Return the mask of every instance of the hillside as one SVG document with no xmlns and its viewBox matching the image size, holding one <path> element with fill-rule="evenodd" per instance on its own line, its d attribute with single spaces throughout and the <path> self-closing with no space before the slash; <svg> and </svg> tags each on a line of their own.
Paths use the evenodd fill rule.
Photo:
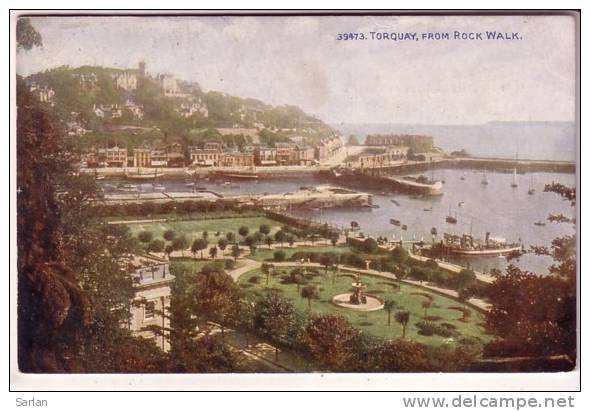
<svg viewBox="0 0 590 411">
<path fill-rule="evenodd" d="M 214 91 L 204 92 L 197 83 L 177 79 L 171 74 L 150 75 L 141 64 L 138 68 L 125 70 L 95 66 L 85 66 L 74 68 L 63 66 L 29 76 L 25 80 L 29 87 L 37 92 L 41 99 L 51 105 L 64 126 L 64 134 L 76 137 L 76 145 L 81 149 L 118 144 L 131 148 L 144 145 L 166 144 L 177 141 L 187 145 L 201 145 L 206 140 L 221 140 L 229 147 L 240 148 L 248 144 L 261 144 L 273 146 L 277 142 L 289 141 L 290 137 L 298 136 L 297 141 L 313 145 L 322 138 L 335 132 L 331 127 L 294 106 L 272 106 L 255 99 L 237 97 Z"/>
</svg>

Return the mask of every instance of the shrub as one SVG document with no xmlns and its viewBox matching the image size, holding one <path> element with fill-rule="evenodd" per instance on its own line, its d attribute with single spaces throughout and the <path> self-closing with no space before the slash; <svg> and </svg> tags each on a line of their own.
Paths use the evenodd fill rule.
<svg viewBox="0 0 590 411">
<path fill-rule="evenodd" d="M 235 261 L 230 259 L 226 259 L 224 263 L 224 266 L 226 270 L 231 270 L 235 268 Z"/>
<path fill-rule="evenodd" d="M 274 261 L 281 262 L 285 260 L 286 258 L 286 253 L 282 250 L 278 250 L 274 252 L 273 257 Z"/>
<path fill-rule="evenodd" d="M 458 335 L 457 331 L 452 330 L 447 327 L 441 326 L 429 321 L 421 321 L 415 324 L 419 331 L 418 333 L 425 336 L 429 336 L 436 335 L 447 338 L 452 337 Z"/>
</svg>

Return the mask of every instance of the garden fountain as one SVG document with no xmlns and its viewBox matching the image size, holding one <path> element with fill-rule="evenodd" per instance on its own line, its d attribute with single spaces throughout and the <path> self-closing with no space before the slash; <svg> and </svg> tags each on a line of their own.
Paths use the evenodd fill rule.
<svg viewBox="0 0 590 411">
<path fill-rule="evenodd" d="M 382 309 L 384 306 L 384 301 L 381 299 L 372 295 L 366 294 L 364 290 L 366 289 L 367 285 L 362 282 L 360 273 L 357 273 L 355 281 L 351 284 L 353 291 L 348 293 L 340 294 L 333 297 L 332 302 L 336 305 L 340 307 L 362 311 L 373 311 Z"/>
</svg>

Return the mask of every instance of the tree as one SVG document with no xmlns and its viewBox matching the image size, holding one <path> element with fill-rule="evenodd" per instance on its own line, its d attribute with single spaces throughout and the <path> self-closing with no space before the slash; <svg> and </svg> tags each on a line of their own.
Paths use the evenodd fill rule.
<svg viewBox="0 0 590 411">
<path fill-rule="evenodd" d="M 234 243 L 236 239 L 234 233 L 230 231 L 226 234 L 226 238 L 228 243 Z"/>
<path fill-rule="evenodd" d="M 486 294 L 493 307 L 486 317 L 486 324 L 489 330 L 495 334 L 496 338 L 484 348 L 487 355 L 518 356 L 531 356 L 568 355 L 573 368 L 577 357 L 576 268 L 576 235 L 566 235 L 554 239 L 550 247 L 531 246 L 531 252 L 551 257 L 553 262 L 549 269 L 550 275 L 542 276 L 509 265 L 504 274 L 495 273 L 495 280 L 487 290 Z M 545 185 L 544 191 L 556 193 L 573 208 L 576 204 L 576 189 L 559 183 Z M 549 214 L 548 220 L 555 223 L 569 223 L 575 227 L 576 221 L 574 217 L 568 217 L 561 214 Z"/>
<path fill-rule="evenodd" d="M 208 246 L 208 242 L 203 238 L 198 238 L 193 241 L 191 248 L 191 252 L 196 256 L 196 253 L 199 252 L 201 253 L 201 259 L 203 259 L 203 252 Z"/>
<path fill-rule="evenodd" d="M 259 232 L 267 237 L 270 232 L 270 226 L 266 224 L 261 224 L 259 228 Z"/>
<path fill-rule="evenodd" d="M 402 283 L 403 280 L 407 277 L 408 273 L 408 272 L 407 268 L 401 265 L 397 265 L 394 271 L 395 276 L 398 281 L 398 291 L 401 291 Z"/>
<path fill-rule="evenodd" d="M 215 258 L 217 254 L 217 248 L 214 246 L 209 249 L 209 254 L 212 259 L 216 259 Z"/>
<path fill-rule="evenodd" d="M 153 233 L 148 231 L 143 231 L 138 234 L 138 238 L 140 242 L 144 243 L 148 243 L 152 241 L 153 237 Z"/>
<path fill-rule="evenodd" d="M 304 278 L 300 269 L 296 268 L 296 269 L 291 270 L 289 277 L 289 281 L 297 285 L 297 293 L 301 292 L 300 291 L 300 287 L 301 285 L 306 283 L 305 278 Z"/>
<path fill-rule="evenodd" d="M 256 240 L 254 236 L 250 235 L 246 236 L 248 237 L 245 237 L 244 241 L 247 246 L 250 247 L 254 246 L 256 244 Z"/>
<path fill-rule="evenodd" d="M 286 255 L 285 251 L 281 250 L 277 250 L 273 253 L 273 257 L 274 261 L 281 262 L 285 260 L 286 256 Z"/>
<path fill-rule="evenodd" d="M 188 246 L 188 241 L 186 237 L 184 236 L 180 236 L 182 237 L 175 238 L 172 243 L 172 248 L 177 251 L 181 251 L 182 256 L 184 256 L 184 251 Z"/>
<path fill-rule="evenodd" d="M 314 285 L 310 285 L 303 287 L 301 290 L 301 297 L 307 299 L 308 301 L 308 309 L 311 310 L 311 300 L 314 299 L 319 299 L 319 296 L 320 297 L 318 288 Z"/>
<path fill-rule="evenodd" d="M 289 235 L 286 240 L 291 248 L 294 245 L 295 239 L 293 235 Z"/>
<path fill-rule="evenodd" d="M 167 258 L 170 259 L 170 257 L 174 249 L 172 246 L 173 245 L 167 245 L 164 250 L 166 255 L 167 255 Z"/>
<path fill-rule="evenodd" d="M 217 245 L 220 250 L 222 251 L 222 255 L 224 255 L 224 252 L 228 244 L 228 242 L 226 239 L 222 238 L 221 237 L 218 241 Z"/>
<path fill-rule="evenodd" d="M 330 235 L 330 241 L 332 245 L 332 246 L 336 246 L 336 245 L 338 242 L 339 238 L 339 234 L 338 233 L 334 233 Z"/>
<path fill-rule="evenodd" d="M 209 235 L 208 231 L 203 231 L 202 236 L 203 239 L 207 240 L 209 236 Z"/>
<path fill-rule="evenodd" d="M 35 29 L 32 25 L 29 18 L 20 18 L 17 20 L 16 31 L 16 36 L 17 50 L 23 49 L 28 51 L 35 47 L 42 47 L 43 45 L 41 36 Z"/>
<path fill-rule="evenodd" d="M 238 230 L 239 235 L 243 237 L 244 239 L 248 236 L 249 232 L 249 228 L 246 226 L 240 226 Z"/>
<path fill-rule="evenodd" d="M 285 240 L 286 240 L 286 236 L 285 232 L 281 229 L 276 232 L 274 236 L 276 242 L 280 243 L 280 244 L 282 247 Z"/>
<path fill-rule="evenodd" d="M 161 240 L 154 240 L 149 243 L 147 250 L 149 252 L 156 253 L 160 253 L 164 250 L 165 246 L 165 243 Z"/>
<path fill-rule="evenodd" d="M 163 234 L 163 238 L 168 241 L 170 241 L 174 240 L 176 236 L 176 232 L 174 230 L 168 229 L 170 230 L 166 230 Z"/>
<path fill-rule="evenodd" d="M 425 269 L 421 267 L 412 267 L 410 271 L 410 277 L 421 282 L 420 283 L 424 281 L 428 280 L 428 275 L 426 269 Z"/>
<path fill-rule="evenodd" d="M 325 275 L 327 275 L 327 273 L 328 269 L 334 265 L 336 261 L 336 257 L 334 254 L 330 253 L 323 253 L 320 257 L 320 261 L 319 261 L 322 266 L 324 266 L 325 271 Z"/>
<path fill-rule="evenodd" d="M 432 303 L 433 300 L 428 299 L 423 301 L 422 301 L 421 305 L 424 310 L 424 319 L 427 319 L 428 317 L 428 309 L 431 307 Z"/>
<path fill-rule="evenodd" d="M 374 254 L 378 251 L 378 246 L 377 242 L 374 238 L 370 237 L 366 239 L 365 239 L 363 243 L 363 247 L 362 248 L 365 253 L 370 254 Z"/>
<path fill-rule="evenodd" d="M 356 146 L 360 145 L 357 135 L 352 134 L 348 137 L 347 144 L 349 146 Z"/>
<path fill-rule="evenodd" d="M 193 297 L 193 303 L 196 311 L 205 317 L 220 323 L 223 337 L 225 324 L 232 314 L 238 312 L 241 295 L 241 289 L 233 279 L 227 274 L 217 271 L 212 271 L 207 274 L 200 273 L 196 276 Z"/>
<path fill-rule="evenodd" d="M 336 315 L 322 315 L 309 321 L 305 329 L 305 341 L 308 348 L 315 360 L 328 369 L 332 371 L 336 371 L 346 369 L 354 360 L 355 355 L 354 344 L 355 340 L 358 336 L 358 332 L 344 317 Z"/>
<path fill-rule="evenodd" d="M 397 246 L 392 250 L 391 255 L 394 261 L 400 265 L 404 265 L 408 258 L 408 252 L 404 248 L 400 246 Z"/>
<path fill-rule="evenodd" d="M 418 342 L 400 340 L 394 341 L 386 341 L 381 347 L 378 357 L 380 360 L 378 363 L 378 371 L 383 372 L 411 372 L 430 371 L 428 361 L 426 346 Z"/>
<path fill-rule="evenodd" d="M 403 330 L 402 335 L 402 339 L 405 339 L 407 323 L 408 325 L 410 318 L 410 312 L 408 311 L 398 311 L 395 315 L 396 322 L 397 322 L 401 325 Z"/>
<path fill-rule="evenodd" d="M 397 305 L 397 302 L 394 300 L 386 300 L 384 304 L 384 308 L 387 310 L 388 314 L 388 327 L 391 326 L 391 314 Z"/>
<path fill-rule="evenodd" d="M 237 260 L 237 259 L 240 255 L 241 250 L 237 244 L 234 244 L 232 247 L 231 254 L 234 259 Z"/>
<path fill-rule="evenodd" d="M 265 334 L 276 340 L 280 340 L 285 339 L 294 328 L 297 322 L 296 311 L 293 305 L 287 300 L 283 298 L 276 292 L 270 292 L 255 303 L 254 310 L 253 324 L 256 330 L 260 330 Z M 278 345 L 275 344 L 275 360 L 278 360 Z"/>
<path fill-rule="evenodd" d="M 265 242 L 267 245 L 269 249 L 270 249 L 273 242 L 272 237 L 268 236 L 266 237 L 265 238 Z"/>
<path fill-rule="evenodd" d="M 471 285 L 476 282 L 476 276 L 474 272 L 474 271 L 467 269 L 463 269 L 457 274 L 456 279 L 457 289 L 460 291 Z"/>
<path fill-rule="evenodd" d="M 19 76 L 17 84 L 17 181 L 19 192 L 17 196 L 18 296 L 18 359 L 20 370 L 24 372 L 56 372 L 64 370 L 65 365 L 63 356 L 67 355 L 68 347 L 82 332 L 84 326 L 90 319 L 89 315 L 91 307 L 90 301 L 78 283 L 78 275 L 66 265 L 63 255 L 59 205 L 55 194 L 54 183 L 61 168 L 66 172 L 71 169 L 60 148 L 60 137 L 57 124 L 50 112 L 41 107 L 31 94 Z M 22 48 L 33 47 L 24 37 Z"/>
</svg>

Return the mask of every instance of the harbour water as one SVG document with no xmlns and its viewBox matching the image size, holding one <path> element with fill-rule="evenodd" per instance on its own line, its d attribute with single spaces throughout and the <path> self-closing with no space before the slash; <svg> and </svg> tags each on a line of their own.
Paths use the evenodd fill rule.
<svg viewBox="0 0 590 411">
<path fill-rule="evenodd" d="M 556 181 L 571 186 L 575 184 L 575 174 L 539 173 L 517 175 L 518 188 L 511 188 L 513 174 L 489 172 L 486 175 L 489 185 L 481 185 L 482 174 L 480 170 L 465 170 L 449 169 L 434 171 L 434 179 L 445 180 L 444 195 L 433 197 L 396 193 L 386 189 L 369 191 L 373 196 L 373 203 L 380 208 L 351 208 L 291 210 L 294 215 L 347 228 L 352 220 L 358 222 L 361 232 L 375 236 L 384 236 L 391 240 L 417 240 L 432 241 L 431 228 L 436 226 L 439 237 L 445 232 L 459 234 L 471 232 L 476 238 L 484 238 L 487 231 L 493 236 L 505 238 L 509 242 L 521 242 L 527 247 L 531 245 L 550 245 L 554 237 L 575 234 L 573 225 L 552 223 L 545 220 L 550 213 L 561 213 L 572 217 L 576 210 L 555 194 L 542 192 L 544 185 Z M 300 187 L 329 183 L 325 180 L 307 177 L 299 179 L 247 181 L 199 181 L 195 185 L 225 195 L 276 193 L 297 191 Z M 508 263 L 504 257 L 450 258 L 461 265 L 469 264 L 478 270 L 487 272 L 493 268 L 504 269 Z M 546 273 L 551 262 L 549 258 L 528 254 L 511 263 L 539 274 Z M 161 180 L 161 184 L 170 192 L 187 192 L 193 190 L 182 180 Z M 395 219 L 407 226 L 407 232 L 389 223 L 390 219 Z M 139 189 L 144 192 L 154 191 L 151 183 L 139 184 Z M 456 224 L 449 224 L 445 220 L 449 213 L 458 220 Z M 532 175 L 536 194 L 528 195 Z M 546 222 L 545 226 L 534 225 L 539 221 Z M 111 180 L 109 184 L 117 184 Z"/>
</svg>

